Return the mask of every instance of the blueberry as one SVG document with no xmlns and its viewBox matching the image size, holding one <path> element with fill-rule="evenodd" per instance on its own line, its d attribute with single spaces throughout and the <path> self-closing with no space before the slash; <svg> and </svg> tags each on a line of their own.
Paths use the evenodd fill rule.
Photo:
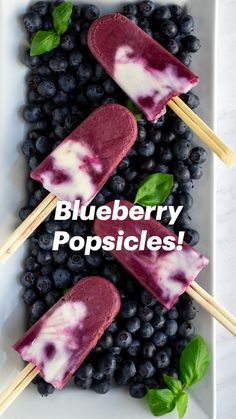
<svg viewBox="0 0 236 419">
<path fill-rule="evenodd" d="M 57 138 L 60 140 L 64 139 L 69 133 L 68 130 L 67 130 L 62 126 L 58 124 L 55 129 L 54 132 Z M 57 147 L 60 143 L 59 141 L 57 144 L 54 144 L 54 148 L 53 149 Z"/>
<path fill-rule="evenodd" d="M 173 144 L 172 149 L 174 156 L 177 160 L 185 160 L 189 158 L 191 147 L 191 142 L 185 139 L 181 139 L 179 140 L 178 140 Z"/>
<path fill-rule="evenodd" d="M 173 18 L 178 19 L 182 16 L 183 12 L 183 8 L 181 6 L 177 5 L 171 5 L 169 6 L 171 14 Z"/>
<path fill-rule="evenodd" d="M 151 129 L 149 132 L 149 137 L 151 141 L 155 144 L 157 144 L 161 142 L 162 138 L 162 130 L 158 129 Z"/>
<path fill-rule="evenodd" d="M 86 63 L 84 62 L 80 64 L 79 64 L 77 72 L 77 76 L 81 82 L 85 83 L 91 79 L 93 72 L 92 65 L 90 63 Z"/>
<path fill-rule="evenodd" d="M 116 265 L 112 265 L 106 264 L 102 272 L 105 278 L 110 279 L 112 283 L 116 284 L 119 282 L 121 275 L 120 271 Z"/>
<path fill-rule="evenodd" d="M 91 252 L 90 255 L 85 256 L 86 263 L 89 267 L 96 268 L 100 267 L 102 265 L 103 261 L 102 255 L 100 253 L 96 252 Z"/>
<path fill-rule="evenodd" d="M 136 4 L 131 4 L 133 3 L 129 4 L 128 4 L 123 7 L 123 14 L 127 15 L 131 15 L 136 16 L 138 12 L 138 9 Z"/>
<path fill-rule="evenodd" d="M 169 40 L 165 41 L 164 45 L 165 47 L 171 54 L 176 55 L 177 55 L 180 49 L 179 43 L 174 39 L 167 39 Z"/>
<path fill-rule="evenodd" d="M 138 127 L 138 132 L 137 141 L 141 143 L 143 143 L 146 138 L 147 133 L 146 132 L 145 127 L 143 127 L 143 126 L 139 124 Z"/>
<path fill-rule="evenodd" d="M 92 84 L 88 86 L 86 90 L 86 94 L 89 100 L 94 101 L 98 101 L 102 99 L 104 95 L 104 91 L 102 87 L 98 84 Z"/>
<path fill-rule="evenodd" d="M 169 173 L 169 167 L 166 165 L 162 163 L 157 163 L 155 167 L 155 172 L 160 173 Z"/>
<path fill-rule="evenodd" d="M 43 80 L 45 81 L 40 82 L 37 89 L 39 95 L 46 99 L 52 98 L 56 93 L 56 87 L 54 83 L 52 81 L 48 80 Z"/>
<path fill-rule="evenodd" d="M 37 279 L 36 286 L 38 290 L 41 294 L 45 294 L 52 290 L 53 285 L 51 280 L 49 276 L 41 276 Z"/>
<path fill-rule="evenodd" d="M 46 381 L 41 381 L 38 385 L 38 391 L 41 395 L 42 396 L 44 397 L 49 395 L 53 393 L 55 389 L 51 384 L 44 382 Z"/>
<path fill-rule="evenodd" d="M 72 15 L 72 19 L 75 19 L 76 20 L 80 18 L 81 16 L 81 7 L 77 5 L 73 5 Z"/>
<path fill-rule="evenodd" d="M 85 48 L 88 48 L 87 44 L 88 34 L 88 30 L 81 30 L 79 34 L 79 41 L 81 46 Z"/>
<path fill-rule="evenodd" d="M 137 150 L 139 155 L 145 157 L 149 157 L 153 155 L 155 151 L 155 146 L 153 142 L 151 141 L 145 141 L 145 142 L 138 145 Z"/>
<path fill-rule="evenodd" d="M 182 135 L 182 139 L 183 138 L 191 142 L 192 141 L 194 136 L 192 131 L 190 129 L 186 129 L 185 133 Z"/>
<path fill-rule="evenodd" d="M 194 163 L 190 165 L 189 164 L 189 168 L 191 179 L 197 180 L 201 178 L 203 174 L 203 170 L 202 167 L 195 163 Z"/>
<path fill-rule="evenodd" d="M 82 15 L 84 18 L 86 20 L 90 22 L 94 21 L 95 20 L 99 17 L 100 13 L 100 12 L 97 6 L 93 5 L 87 5 L 82 7 Z"/>
<path fill-rule="evenodd" d="M 167 145 L 169 145 L 176 137 L 175 133 L 174 132 L 169 130 L 165 130 L 162 134 L 162 142 Z"/>
<path fill-rule="evenodd" d="M 189 15 L 184 15 L 186 16 L 183 16 L 179 23 L 179 30 L 181 34 L 190 34 L 194 29 L 194 21 L 193 17 Z"/>
<path fill-rule="evenodd" d="M 66 33 L 61 36 L 61 48 L 65 51 L 72 51 L 76 45 L 76 42 L 74 36 L 68 33 Z"/>
<path fill-rule="evenodd" d="M 193 204 L 193 199 L 191 195 L 187 192 L 179 192 L 177 195 L 177 199 L 178 205 L 182 205 L 184 208 L 184 210 L 188 210 L 192 208 Z"/>
<path fill-rule="evenodd" d="M 90 379 L 93 375 L 94 369 L 92 364 L 88 362 L 85 361 L 79 368 L 76 372 L 75 376 L 81 380 L 85 380 Z"/>
<path fill-rule="evenodd" d="M 191 218 L 188 213 L 189 212 L 185 211 L 182 210 L 178 217 L 176 221 L 176 225 L 177 225 L 179 229 L 183 229 L 184 230 L 191 227 Z"/>
<path fill-rule="evenodd" d="M 192 109 L 194 109 L 198 107 L 200 102 L 199 99 L 199 97 L 191 91 L 189 92 L 180 96 L 183 101 Z"/>
<path fill-rule="evenodd" d="M 197 147 L 193 148 L 190 154 L 190 160 L 194 163 L 200 164 L 205 162 L 207 158 L 207 154 L 206 150 L 202 147 L 198 146 L 200 147 Z"/>
<path fill-rule="evenodd" d="M 37 260 L 39 264 L 44 266 L 50 264 L 52 261 L 52 256 L 51 252 L 47 251 L 40 250 L 37 255 Z"/>
<path fill-rule="evenodd" d="M 38 13 L 39 15 L 44 17 L 45 16 L 47 15 L 48 9 L 48 3 L 45 1 L 39 1 L 37 2 L 31 6 L 31 9 Z"/>
<path fill-rule="evenodd" d="M 42 117 L 42 110 L 40 106 L 36 105 L 28 105 L 24 107 L 23 112 L 23 117 L 27 123 L 28 122 L 31 123 L 39 121 Z"/>
<path fill-rule="evenodd" d="M 116 333 L 118 330 L 118 323 L 116 319 L 114 320 L 113 321 L 107 329 L 108 332 L 112 333 Z"/>
<path fill-rule="evenodd" d="M 37 167 L 39 163 L 38 159 L 34 156 L 33 156 L 29 158 L 28 164 L 31 170 L 33 170 Z M 29 205 L 34 207 L 35 205 L 32 205 L 29 201 Z M 36 206 L 38 204 L 36 201 Z M 33 197 L 30 198 L 33 199 Z"/>
<path fill-rule="evenodd" d="M 138 310 L 138 316 L 140 319 L 140 320 L 148 322 L 151 321 L 154 315 L 153 311 L 150 307 L 146 306 L 142 307 L 142 305 Z"/>
<path fill-rule="evenodd" d="M 136 339 L 132 339 L 134 340 L 132 341 L 130 346 L 128 347 L 127 351 L 130 356 L 135 357 L 140 353 L 141 348 L 141 344 L 140 340 Z"/>
<path fill-rule="evenodd" d="M 30 311 L 30 315 L 34 318 L 33 319 L 37 321 L 45 312 L 46 308 L 45 303 L 41 300 L 37 300 L 31 307 Z"/>
<path fill-rule="evenodd" d="M 190 178 L 189 180 L 186 180 L 179 182 L 179 187 L 180 191 L 184 192 L 188 192 L 189 190 L 193 188 L 193 182 Z"/>
<path fill-rule="evenodd" d="M 164 315 L 167 311 L 167 310 L 163 305 L 158 302 L 157 303 L 155 306 L 155 309 L 154 310 L 156 314 Z"/>
<path fill-rule="evenodd" d="M 122 159 L 118 166 L 118 170 L 123 171 L 127 169 L 129 167 L 130 163 L 130 159 L 127 156 L 123 158 L 123 161 Z"/>
<path fill-rule="evenodd" d="M 152 320 L 151 322 L 154 329 L 154 330 L 158 330 L 162 328 L 164 325 L 166 320 L 164 316 L 161 314 L 155 314 L 155 315 Z"/>
<path fill-rule="evenodd" d="M 135 376 L 136 372 L 136 367 L 134 363 L 131 359 L 127 359 L 122 362 L 120 367 L 122 371 L 122 372 L 127 378 L 131 378 Z"/>
<path fill-rule="evenodd" d="M 147 322 L 142 322 L 140 328 L 139 332 L 141 337 L 144 339 L 148 339 L 149 338 L 153 335 L 154 331 L 154 329 L 151 323 Z"/>
<path fill-rule="evenodd" d="M 185 320 L 193 320 L 196 316 L 197 312 L 196 308 L 191 300 L 189 301 L 187 301 L 181 304 L 180 309 L 181 313 L 181 317 Z"/>
<path fill-rule="evenodd" d="M 130 379 L 125 374 L 122 370 L 118 369 L 117 371 L 116 369 L 114 376 L 114 380 L 117 386 L 120 386 L 127 385 Z"/>
<path fill-rule="evenodd" d="M 176 180 L 179 181 L 185 181 L 190 179 L 190 172 L 187 167 L 186 167 L 182 161 L 178 161 L 174 163 L 173 168 L 174 169 L 173 172 L 174 175 Z"/>
<path fill-rule="evenodd" d="M 53 278 L 55 286 L 60 289 L 64 289 L 69 287 L 71 283 L 71 277 L 68 271 L 62 268 L 57 268 L 53 273 Z"/>
<path fill-rule="evenodd" d="M 130 301 L 126 301 L 122 306 L 119 314 L 121 318 L 123 318 L 125 319 L 133 317 L 136 313 L 137 309 L 137 303 L 131 300 Z"/>
<path fill-rule="evenodd" d="M 137 17 L 131 14 L 126 14 L 126 17 L 131 21 L 136 24 L 138 24 L 138 20 Z"/>
<path fill-rule="evenodd" d="M 39 56 L 30 56 L 30 50 L 25 50 L 23 57 L 23 62 L 28 68 L 33 69 L 37 68 L 40 64 L 40 60 Z"/>
<path fill-rule="evenodd" d="M 162 146 L 157 149 L 157 152 L 158 158 L 161 162 L 165 163 L 169 163 L 173 159 L 173 155 L 171 150 L 170 147 L 166 146 Z"/>
<path fill-rule="evenodd" d="M 139 318 L 135 317 L 131 317 L 133 318 L 128 319 L 125 324 L 125 326 L 128 332 L 130 332 L 132 334 L 136 332 L 136 331 L 140 329 L 141 322 L 140 322 Z"/>
<path fill-rule="evenodd" d="M 116 338 L 116 345 L 122 348 L 127 348 L 131 345 L 132 341 L 132 337 L 130 333 L 128 331 L 124 330 L 121 330 L 117 333 Z"/>
<path fill-rule="evenodd" d="M 47 275 L 45 276 L 50 275 L 51 278 L 51 275 L 54 269 L 53 264 L 49 264 L 45 266 L 42 266 L 41 269 L 41 273 L 44 277 L 44 275 Z"/>
<path fill-rule="evenodd" d="M 179 335 L 183 337 L 184 338 L 189 338 L 193 336 L 195 332 L 195 328 L 193 324 L 192 323 L 188 321 L 185 321 L 179 325 Z"/>
<path fill-rule="evenodd" d="M 140 27 L 141 28 L 144 30 L 145 28 L 149 28 L 149 20 L 147 18 L 143 17 L 139 17 L 138 22 L 138 24 Z"/>
<path fill-rule="evenodd" d="M 157 7 L 154 13 L 154 16 L 155 20 L 159 21 L 160 20 L 167 20 L 171 18 L 171 14 L 170 10 L 168 6 L 161 6 Z"/>
<path fill-rule="evenodd" d="M 52 249 L 53 241 L 53 236 L 50 234 L 45 232 L 39 236 L 38 243 L 40 248 L 44 250 L 48 250 Z"/>
<path fill-rule="evenodd" d="M 178 329 L 178 325 L 176 321 L 177 320 L 171 319 L 170 319 L 165 322 L 164 331 L 165 334 L 170 337 L 175 335 L 176 334 Z"/>
<path fill-rule="evenodd" d="M 63 72 L 67 69 L 68 63 L 66 59 L 62 56 L 58 56 L 54 55 L 49 61 L 49 66 L 52 71 L 57 72 Z"/>
<path fill-rule="evenodd" d="M 161 35 L 166 37 L 169 38 L 174 38 L 176 35 L 178 31 L 178 28 L 174 21 L 170 20 L 164 20 L 160 25 L 160 31 Z"/>
<path fill-rule="evenodd" d="M 36 280 L 36 276 L 35 273 L 31 272 L 25 272 L 23 276 L 20 279 L 20 281 L 23 286 L 24 287 L 28 289 L 31 288 L 33 288 L 34 285 Z"/>
<path fill-rule="evenodd" d="M 61 295 L 59 291 L 55 290 L 51 291 L 50 291 L 45 295 L 44 299 L 48 307 L 51 307 L 60 299 Z"/>
<path fill-rule="evenodd" d="M 192 61 L 191 56 L 187 51 L 183 50 L 177 55 L 177 57 L 184 65 L 188 67 L 190 66 Z"/>
<path fill-rule="evenodd" d="M 163 350 L 164 351 L 160 351 L 156 352 L 156 353 L 153 358 L 153 362 L 156 368 L 159 369 L 163 369 L 169 366 L 170 362 L 170 359 L 167 353 Z"/>
<path fill-rule="evenodd" d="M 184 339 L 179 339 L 175 341 L 174 346 L 175 344 L 175 351 L 180 355 L 188 343 L 188 339 L 186 339 L 182 338 Z"/>
<path fill-rule="evenodd" d="M 66 74 L 60 75 L 58 79 L 58 85 L 60 89 L 67 93 L 70 93 L 74 91 L 76 87 L 76 81 L 73 75 L 72 75 L 68 73 Z"/>
<path fill-rule="evenodd" d="M 195 246 L 199 241 L 199 233 L 195 230 L 190 228 L 186 228 L 188 229 L 185 229 L 185 235 L 184 240 L 191 246 Z"/>
<path fill-rule="evenodd" d="M 25 304 L 30 305 L 31 305 L 37 301 L 37 296 L 36 292 L 32 289 L 28 289 L 26 290 L 25 290 L 22 296 L 22 298 Z"/>
<path fill-rule="evenodd" d="M 33 33 L 34 33 L 42 28 L 42 20 L 39 14 L 34 11 L 30 11 L 23 15 L 23 22 L 25 27 L 28 32 Z"/>
<path fill-rule="evenodd" d="M 177 309 L 174 305 L 166 314 L 167 318 L 171 320 L 176 320 L 179 316 L 179 314 Z"/>
<path fill-rule="evenodd" d="M 81 380 L 76 376 L 75 375 L 74 381 L 75 385 L 79 388 L 85 390 L 90 389 L 92 386 L 93 380 L 91 378 L 86 380 Z"/>
<path fill-rule="evenodd" d="M 130 393 L 131 397 L 138 398 L 142 398 L 146 395 L 147 391 L 147 386 L 141 383 L 134 383 L 130 385 L 129 390 L 129 395 Z"/>
<path fill-rule="evenodd" d="M 164 346 L 167 342 L 167 335 L 161 331 L 157 330 L 158 331 L 155 331 L 152 337 L 152 340 L 153 342 L 156 347 L 160 347 Z"/>
<path fill-rule="evenodd" d="M 111 333 L 106 331 L 99 341 L 99 344 L 101 348 L 105 350 L 111 348 L 113 345 L 113 338 Z"/>
<path fill-rule="evenodd" d="M 155 3 L 149 0 L 147 1 L 143 1 L 140 3 L 139 4 L 139 10 L 142 16 L 147 17 L 151 16 L 155 8 Z"/>
<path fill-rule="evenodd" d="M 70 52 L 69 57 L 69 65 L 73 67 L 78 67 L 81 63 L 83 59 L 83 57 L 80 51 L 75 49 L 74 50 Z"/>
<path fill-rule="evenodd" d="M 59 90 L 53 98 L 53 103 L 54 101 L 55 105 L 64 105 L 68 103 L 68 94 L 60 90 Z"/>
<path fill-rule="evenodd" d="M 124 191 L 126 184 L 126 183 L 123 177 L 122 177 L 118 175 L 114 175 L 116 176 L 112 176 L 108 181 L 108 186 L 111 191 L 115 193 L 120 193 Z"/>
<path fill-rule="evenodd" d="M 46 222 L 45 227 L 47 232 L 51 234 L 53 234 L 57 231 L 61 229 L 61 223 L 59 221 L 55 220 L 51 220 L 51 221 Z"/>
<path fill-rule="evenodd" d="M 192 35 L 188 35 L 183 41 L 183 44 L 187 50 L 188 51 L 193 53 L 197 52 L 200 48 L 201 46 L 200 40 L 196 37 Z"/>
<path fill-rule="evenodd" d="M 24 155 L 28 157 L 29 157 L 35 154 L 35 147 L 31 140 L 27 141 L 26 139 L 23 144 L 21 148 Z"/>
<path fill-rule="evenodd" d="M 149 360 L 145 360 L 140 362 L 138 368 L 138 372 L 142 378 L 148 378 L 152 377 L 155 373 L 155 368 L 151 361 Z"/>
<path fill-rule="evenodd" d="M 143 290 L 141 294 L 141 300 L 144 305 L 150 307 L 154 306 L 156 303 L 156 299 L 149 291 L 145 290 Z"/>
<path fill-rule="evenodd" d="M 116 364 L 117 365 L 115 356 L 109 353 L 107 354 L 103 355 L 99 362 L 99 368 L 103 373 L 105 375 L 109 375 L 113 374 L 116 368 Z"/>
<path fill-rule="evenodd" d="M 74 273 L 78 273 L 79 272 L 83 269 L 84 265 L 84 259 L 81 255 L 77 254 L 74 254 L 69 257 L 67 264 L 67 266 L 70 272 Z"/>
<path fill-rule="evenodd" d="M 149 173 L 153 172 L 153 171 L 155 167 L 155 159 L 151 157 L 147 158 L 144 158 L 140 163 L 140 169 L 144 171 L 144 172 L 148 172 Z"/>
<path fill-rule="evenodd" d="M 144 344 L 142 350 L 142 354 L 145 359 L 152 359 L 155 352 L 156 352 L 156 348 L 154 344 L 152 342 L 148 342 Z"/>
</svg>

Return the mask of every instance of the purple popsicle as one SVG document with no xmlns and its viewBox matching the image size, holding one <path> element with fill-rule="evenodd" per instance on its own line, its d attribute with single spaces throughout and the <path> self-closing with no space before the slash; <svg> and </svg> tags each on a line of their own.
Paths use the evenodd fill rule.
<svg viewBox="0 0 236 419">
<path fill-rule="evenodd" d="M 117 104 L 110 104 L 99 107 L 66 138 L 61 143 L 31 174 L 32 178 L 41 182 L 46 189 L 54 194 L 61 200 L 67 200 L 73 203 L 76 199 L 80 200 L 81 205 L 86 205 L 93 199 L 122 159 L 127 153 L 133 144 L 137 136 L 137 123 L 132 113 L 126 108 Z"/>
<path fill-rule="evenodd" d="M 76 370 L 78 368 L 117 314 L 120 308 L 120 296 L 114 285 L 102 277 L 91 276 L 81 280 L 69 291 L 41 318 L 37 321 L 13 347 L 21 356 L 23 360 L 33 363 L 39 370 L 42 377 L 56 388 L 61 389 L 69 380 Z"/>
<path fill-rule="evenodd" d="M 169 309 L 173 306 L 181 294 L 183 294 L 187 288 L 200 272 L 209 262 L 207 258 L 199 253 L 186 243 L 183 243 L 182 250 L 175 249 L 170 251 L 166 251 L 161 248 L 160 250 L 149 250 L 147 247 L 143 250 L 126 250 L 123 245 L 122 250 L 116 250 L 110 251 L 113 255 L 142 285 L 154 295 L 159 302 Z M 142 231 L 147 231 L 147 238 L 154 236 L 158 236 L 163 240 L 167 235 L 177 239 L 174 234 L 154 219 L 135 221 L 128 218 L 124 220 L 112 221 L 96 220 L 94 226 L 96 234 L 102 238 L 106 236 L 111 236 L 117 239 L 120 230 L 124 231 L 124 241 L 127 237 L 134 236 L 140 239 Z M 120 205 L 126 206 L 130 210 L 134 205 L 127 201 L 120 201 Z M 107 204 L 112 210 L 115 202 Z"/>
<path fill-rule="evenodd" d="M 144 114 L 149 121 L 154 122 L 159 117 L 165 113 L 167 103 L 175 96 L 188 91 L 198 83 L 198 77 L 135 24 L 121 14 L 116 13 L 103 16 L 98 19 L 91 25 L 88 36 L 88 44 L 91 51 L 96 58 L 117 83 L 136 104 Z"/>
</svg>

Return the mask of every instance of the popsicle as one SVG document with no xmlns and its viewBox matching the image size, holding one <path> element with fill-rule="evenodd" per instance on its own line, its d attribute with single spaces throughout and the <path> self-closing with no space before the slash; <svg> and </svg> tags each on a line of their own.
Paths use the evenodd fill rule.
<svg viewBox="0 0 236 419">
<path fill-rule="evenodd" d="M 216 300 L 194 281 L 202 269 L 209 263 L 208 259 L 186 243 L 182 243 L 181 248 L 176 247 L 172 250 L 164 250 L 160 245 L 160 249 L 150 250 L 150 247 L 145 245 L 150 238 L 154 238 L 158 236 L 158 243 L 163 242 L 167 235 L 176 242 L 178 242 L 176 235 L 152 218 L 148 220 L 143 219 L 138 221 L 132 220 L 129 215 L 125 220 L 112 220 L 114 221 L 96 219 L 94 225 L 95 233 L 103 239 L 107 236 L 115 238 L 115 244 L 118 238 L 123 237 L 123 244 L 126 240 L 129 246 L 131 246 L 129 250 L 123 245 L 119 251 L 116 248 L 110 252 L 143 286 L 155 296 L 158 301 L 168 309 L 171 309 L 176 302 L 180 295 L 186 292 L 200 304 L 205 310 L 222 324 L 227 329 L 236 336 L 236 318 L 223 307 Z M 135 206 L 127 201 L 120 201 L 119 206 L 123 206 L 128 209 L 128 213 Z M 142 237 L 142 232 L 146 232 L 145 242 L 141 247 Z M 111 202 L 107 204 L 112 210 L 115 202 Z M 118 234 L 122 230 L 122 235 Z M 132 248 L 136 244 L 136 249 Z M 137 247 L 137 239 L 139 244 Z"/>
<path fill-rule="evenodd" d="M 41 318 L 33 325 L 19 341 L 14 344 L 14 348 L 20 355 L 22 359 L 35 365 L 43 378 L 57 389 L 61 389 L 69 380 L 73 374 L 87 356 L 96 343 L 117 314 L 120 308 L 120 297 L 118 292 L 112 283 L 102 277 L 90 276 L 82 279 L 69 291 Z"/>
<path fill-rule="evenodd" d="M 41 182 L 46 189 L 51 192 L 20 226 L 13 233 L 6 242 L 0 249 L 0 261 L 5 262 L 50 213 L 56 206 L 58 198 L 63 200 L 67 200 L 73 203 L 75 199 L 80 199 L 82 205 L 87 205 L 95 196 L 133 144 L 137 136 L 137 123 L 132 113 L 126 108 L 118 104 L 108 104 L 98 108 L 67 137 L 31 174 L 32 178 Z"/>
<path fill-rule="evenodd" d="M 98 19 L 91 25 L 88 35 L 88 44 L 92 53 L 110 75 L 140 109 L 149 121 L 153 122 L 166 112 L 167 103 L 177 115 L 184 120 L 207 145 L 229 166 L 236 163 L 236 155 L 190 108 L 178 97 L 181 93 L 185 93 L 197 84 L 199 80 L 197 76 L 158 43 L 154 39 L 125 16 L 118 13 L 106 15 Z"/>
</svg>

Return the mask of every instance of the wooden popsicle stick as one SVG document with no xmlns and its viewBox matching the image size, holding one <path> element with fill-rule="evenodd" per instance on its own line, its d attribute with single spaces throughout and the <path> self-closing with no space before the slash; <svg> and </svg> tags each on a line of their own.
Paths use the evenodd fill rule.
<svg viewBox="0 0 236 419">
<path fill-rule="evenodd" d="M 215 308 L 226 318 L 236 327 L 236 317 L 235 317 L 227 310 L 220 304 L 207 292 L 197 283 L 195 281 L 191 283 L 191 288 L 192 288 L 202 297 L 210 304 Z"/>
<path fill-rule="evenodd" d="M 57 204 L 58 198 L 54 195 L 50 193 L 38 206 L 21 224 L 11 235 L 7 241 L 3 245 L 0 249 L 0 262 L 5 262 L 17 249 L 32 233 L 51 212 L 55 208 Z"/>
<path fill-rule="evenodd" d="M 191 285 L 187 288 L 186 292 L 200 305 L 211 315 L 218 321 L 228 330 L 235 336 L 236 336 L 236 326 L 227 318 L 223 315 L 218 307 L 218 306 L 217 302 L 217 307 L 215 307 L 201 296 L 198 292 L 193 289 Z"/>
<path fill-rule="evenodd" d="M 33 365 L 34 364 L 29 363 L 19 374 L 16 378 L 9 386 L 0 396 L 0 413 L 3 413 L 5 410 L 15 399 L 26 387 L 33 379 L 39 372 L 38 368 Z"/>
<path fill-rule="evenodd" d="M 199 117 L 178 97 L 174 97 L 171 101 L 168 102 L 168 106 L 191 128 L 214 153 L 228 166 L 233 166 L 236 162 L 236 153 L 227 146 L 214 132 L 203 120 Z"/>
</svg>

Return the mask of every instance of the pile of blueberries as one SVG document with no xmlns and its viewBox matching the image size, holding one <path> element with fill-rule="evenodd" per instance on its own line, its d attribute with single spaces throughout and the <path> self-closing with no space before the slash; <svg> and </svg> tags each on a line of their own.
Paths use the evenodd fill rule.
<svg viewBox="0 0 236 419">
<path fill-rule="evenodd" d="M 21 281 L 23 288 L 22 298 L 28 309 L 28 327 L 33 324 L 62 296 L 65 291 L 86 275 L 99 274 L 109 279 L 119 290 L 123 305 L 118 316 L 100 340 L 96 347 L 75 374 L 74 379 L 75 385 L 83 389 L 93 388 L 96 392 L 104 394 L 114 385 L 128 385 L 132 397 L 144 397 L 148 387 L 153 388 L 160 386 L 163 372 L 178 377 L 178 363 L 181 352 L 195 331 L 192 321 L 197 313 L 192 300 L 184 294 L 175 306 L 168 312 L 123 269 L 108 252 L 97 251 L 85 257 L 82 252 L 73 253 L 66 245 L 56 252 L 52 252 L 54 232 L 58 230 L 66 230 L 72 235 L 92 235 L 92 223 L 79 221 L 55 221 L 53 212 L 29 238 L 29 253 L 25 260 Z M 30 70 L 27 76 L 27 102 L 23 110 L 23 117 L 30 127 L 21 149 L 26 157 L 29 173 L 82 121 L 96 108 L 102 104 L 117 102 L 126 106 L 128 98 L 107 74 L 91 55 L 87 46 L 87 35 L 90 24 L 101 14 L 95 5 L 78 6 L 74 4 L 71 22 L 67 31 L 61 38 L 61 45 L 54 50 L 40 56 L 30 57 L 29 48 L 24 52 L 23 62 Z M 175 182 L 171 193 L 166 201 L 165 205 L 183 205 L 184 209 L 174 227 L 174 231 L 185 230 L 185 240 L 193 246 L 199 241 L 198 232 L 192 228 L 192 221 L 187 211 L 193 206 L 193 198 L 189 192 L 193 186 L 193 181 L 202 177 L 202 164 L 206 159 L 206 151 L 201 147 L 192 147 L 193 133 L 169 108 L 167 113 L 152 125 L 144 119 L 140 121 L 137 141 L 126 157 L 122 161 L 91 204 L 99 206 L 115 199 L 133 200 L 138 185 L 147 175 L 158 172 L 174 174 Z M 191 65 L 191 54 L 200 48 L 200 41 L 192 34 L 195 20 L 178 5 L 164 6 L 156 5 L 149 0 L 136 4 L 127 4 L 121 12 L 153 37 L 187 66 Z M 39 29 L 52 29 L 52 11 L 61 1 L 51 3 L 41 1 L 30 6 L 23 19 L 29 42 Z M 24 220 L 48 193 L 39 184 L 28 177 L 27 185 L 28 193 L 28 204 L 20 210 L 20 218 Z M 199 106 L 199 99 L 194 93 L 190 92 L 180 96 L 192 110 Z M 38 376 L 35 381 L 41 395 L 47 395 L 53 392 L 53 387 Z M 168 226 L 169 219 L 168 213 L 161 221 Z"/>
</svg>

